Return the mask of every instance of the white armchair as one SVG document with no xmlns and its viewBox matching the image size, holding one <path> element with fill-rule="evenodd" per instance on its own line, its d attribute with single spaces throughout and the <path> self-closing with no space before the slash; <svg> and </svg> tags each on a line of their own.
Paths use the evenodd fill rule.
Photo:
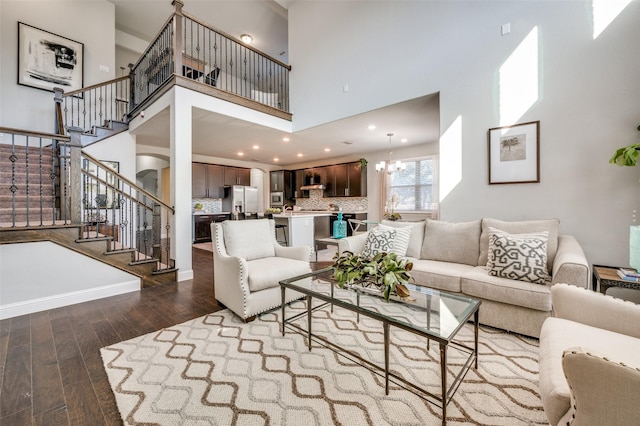
<svg viewBox="0 0 640 426">
<path fill-rule="evenodd" d="M 550 425 L 637 425 L 640 418 L 640 310 L 639 305 L 567 284 L 557 284 L 551 287 L 554 316 L 546 319 L 541 330 L 539 356 L 539 386 L 544 410 Z"/>
<path fill-rule="evenodd" d="M 281 291 L 278 281 L 311 272 L 310 261 L 311 247 L 281 247 L 275 237 L 275 224 L 274 220 L 260 219 L 258 220 L 230 221 L 211 224 L 213 251 L 214 281 L 214 295 L 217 300 L 244 320 L 249 321 L 262 312 L 281 306 Z M 286 290 L 287 303 L 304 296 L 300 293 Z"/>
</svg>

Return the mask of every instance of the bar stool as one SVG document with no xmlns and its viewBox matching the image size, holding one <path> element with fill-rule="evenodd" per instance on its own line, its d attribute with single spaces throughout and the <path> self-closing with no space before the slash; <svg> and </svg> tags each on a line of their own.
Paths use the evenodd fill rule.
<svg viewBox="0 0 640 426">
<path fill-rule="evenodd" d="M 288 246 L 287 231 L 288 226 L 283 224 L 276 224 L 275 227 L 276 241 L 278 236 L 278 231 L 279 229 L 283 231 L 285 246 Z"/>
</svg>

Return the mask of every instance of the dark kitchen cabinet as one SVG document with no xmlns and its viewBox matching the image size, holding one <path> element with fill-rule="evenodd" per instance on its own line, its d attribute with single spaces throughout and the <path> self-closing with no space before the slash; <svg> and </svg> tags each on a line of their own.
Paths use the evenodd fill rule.
<svg viewBox="0 0 640 426">
<path fill-rule="evenodd" d="M 250 186 L 250 169 L 244 168 L 233 167 L 225 166 L 224 169 L 224 185 L 227 186 L 237 185 Z"/>
<path fill-rule="evenodd" d="M 324 197 L 362 197 L 366 196 L 366 167 L 362 168 L 359 162 L 348 163 L 325 167 L 325 188 Z"/>
<path fill-rule="evenodd" d="M 270 192 L 284 192 L 285 201 L 295 197 L 294 196 L 293 192 L 295 187 L 294 182 L 294 172 L 288 170 L 270 171 Z"/>
<path fill-rule="evenodd" d="M 211 230 L 210 226 L 212 222 L 221 222 L 230 219 L 230 214 L 221 214 L 199 215 L 194 215 L 193 220 L 193 240 L 195 243 L 204 242 L 211 242 Z"/>
<path fill-rule="evenodd" d="M 299 170 L 295 170 L 294 175 L 294 186 L 295 190 L 294 193 L 293 198 L 309 198 L 309 191 L 300 189 L 303 186 L 305 186 L 305 172 L 304 168 Z"/>
<path fill-rule="evenodd" d="M 192 198 L 223 198 L 223 174 L 224 168 L 223 166 L 200 163 L 192 163 Z"/>
</svg>

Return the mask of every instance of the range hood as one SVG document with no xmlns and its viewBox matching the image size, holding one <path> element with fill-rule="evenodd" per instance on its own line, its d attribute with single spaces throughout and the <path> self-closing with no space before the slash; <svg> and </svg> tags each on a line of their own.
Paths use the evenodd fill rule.
<svg viewBox="0 0 640 426">
<path fill-rule="evenodd" d="M 325 186 L 321 184 L 312 184 L 314 185 L 309 185 L 301 186 L 300 189 L 303 190 L 324 190 L 325 188 Z"/>
</svg>

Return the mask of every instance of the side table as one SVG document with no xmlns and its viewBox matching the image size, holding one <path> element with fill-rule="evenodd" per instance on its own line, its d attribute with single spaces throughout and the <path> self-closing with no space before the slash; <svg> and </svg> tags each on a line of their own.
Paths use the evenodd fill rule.
<svg viewBox="0 0 640 426">
<path fill-rule="evenodd" d="M 319 245 L 326 247 L 330 245 L 335 245 L 337 248 L 338 246 L 339 239 L 331 237 L 327 237 L 325 238 L 319 238 L 315 239 L 314 244 L 315 242 L 315 251 L 316 263 L 318 260 L 318 255 Z"/>
<path fill-rule="evenodd" d="M 640 282 L 633 282 L 624 280 L 618 276 L 617 271 L 620 267 L 597 265 L 593 265 L 593 290 L 606 294 L 607 289 L 613 287 L 620 287 L 640 290 Z"/>
</svg>

